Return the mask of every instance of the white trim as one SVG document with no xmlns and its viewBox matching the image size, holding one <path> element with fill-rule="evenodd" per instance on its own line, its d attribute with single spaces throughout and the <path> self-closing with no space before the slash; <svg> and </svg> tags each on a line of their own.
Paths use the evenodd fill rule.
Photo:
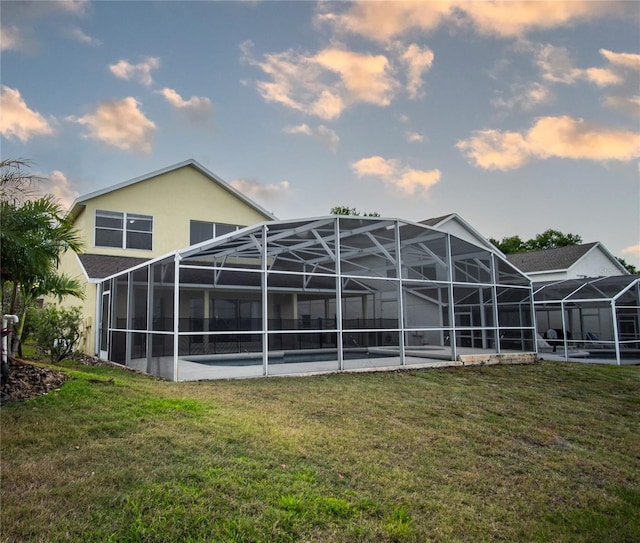
<svg viewBox="0 0 640 543">
<path fill-rule="evenodd" d="M 118 211 L 103 209 L 95 209 L 94 214 L 93 243 L 93 249 L 117 249 L 125 251 L 146 251 L 153 252 L 154 248 L 154 240 L 155 236 L 154 231 L 154 216 L 134 212 Z M 131 216 L 138 217 L 142 220 L 147 220 L 147 218 L 151 220 L 151 230 L 148 232 L 151 236 L 151 248 L 127 247 L 129 231 L 127 224 L 132 220 L 136 220 L 130 218 Z M 122 231 L 122 243 L 119 247 L 111 245 L 97 245 L 96 241 L 96 237 L 98 227 L 104 230 L 117 231 Z M 118 214 L 122 216 L 122 228 L 120 229 L 105 227 L 97 225 L 98 213 L 107 213 Z M 146 234 L 146 231 L 134 230 L 130 232 Z"/>
<path fill-rule="evenodd" d="M 482 242 L 485 247 L 496 252 L 503 257 L 505 255 L 484 236 L 459 215 L 456 213 L 452 213 L 445 216 L 437 223 L 432 227 L 439 229 L 443 225 L 448 222 L 455 219 L 458 223 L 471 233 L 475 237 Z"/>
<path fill-rule="evenodd" d="M 274 215 L 233 187 L 221 178 L 213 173 L 193 159 L 188 159 L 183 161 L 125 181 L 90 193 L 77 198 L 72 204 L 66 216 L 75 216 L 80 212 L 80 207 L 85 205 L 87 201 L 138 183 L 182 168 L 187 166 L 191 166 L 205 176 L 225 190 L 244 202 L 270 220 L 278 220 Z"/>
</svg>

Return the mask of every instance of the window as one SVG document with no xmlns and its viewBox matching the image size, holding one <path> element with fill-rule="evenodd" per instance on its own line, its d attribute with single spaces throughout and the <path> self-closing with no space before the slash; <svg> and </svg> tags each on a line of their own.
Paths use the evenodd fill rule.
<svg viewBox="0 0 640 543">
<path fill-rule="evenodd" d="M 97 210 L 95 224 L 95 246 L 133 249 L 151 250 L 152 246 L 153 216 L 100 210 Z"/>
<path fill-rule="evenodd" d="M 237 230 L 244 227 L 235 224 L 217 223 L 192 220 L 190 223 L 190 245 L 195 244 L 221 236 Z"/>
</svg>

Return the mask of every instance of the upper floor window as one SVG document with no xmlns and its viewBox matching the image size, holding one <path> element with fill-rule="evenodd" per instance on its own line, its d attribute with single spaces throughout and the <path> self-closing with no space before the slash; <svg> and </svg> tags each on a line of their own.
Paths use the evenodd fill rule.
<svg viewBox="0 0 640 543">
<path fill-rule="evenodd" d="M 212 239 L 237 230 L 244 227 L 235 224 L 217 223 L 192 220 L 190 223 L 190 245 L 191 245 Z"/>
<path fill-rule="evenodd" d="M 153 216 L 100 210 L 97 210 L 95 224 L 95 246 L 129 249 L 134 249 L 151 250 L 153 246 L 152 244 L 153 228 Z"/>
</svg>

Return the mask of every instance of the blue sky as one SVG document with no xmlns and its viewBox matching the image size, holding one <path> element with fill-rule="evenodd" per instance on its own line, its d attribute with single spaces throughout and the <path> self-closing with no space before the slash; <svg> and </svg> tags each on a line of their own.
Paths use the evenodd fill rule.
<svg viewBox="0 0 640 543">
<path fill-rule="evenodd" d="M 550 227 L 581 235 L 585 242 L 600 240 L 615 254 L 640 267 L 640 5 L 635 2 L 572 2 L 267 2 L 1 2 L 2 158 L 32 159 L 34 170 L 49 179 L 43 186 L 67 205 L 79 196 L 192 157 L 282 219 L 327 214 L 333 205 L 346 205 L 415 221 L 456 211 L 488 238 L 520 234 L 525 240 Z"/>
</svg>

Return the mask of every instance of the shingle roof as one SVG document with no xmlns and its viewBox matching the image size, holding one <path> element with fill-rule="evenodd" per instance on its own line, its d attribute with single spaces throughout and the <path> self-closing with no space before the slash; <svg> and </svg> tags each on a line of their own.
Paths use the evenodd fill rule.
<svg viewBox="0 0 640 543">
<path fill-rule="evenodd" d="M 90 279 L 102 279 L 109 276 L 143 263 L 151 259 L 143 258 L 107 255 L 93 254 L 83 254 L 78 256 L 81 263 Z"/>
<path fill-rule="evenodd" d="M 569 268 L 581 258 L 599 242 L 568 246 L 552 249 L 510 254 L 506 255 L 508 261 L 525 273 L 540 272 L 550 270 L 565 270 Z"/>
<path fill-rule="evenodd" d="M 419 221 L 420 224 L 423 224 L 427 226 L 435 226 L 441 222 L 445 219 L 452 216 L 454 214 L 449 214 L 437 217 L 427 219 Z"/>
</svg>

